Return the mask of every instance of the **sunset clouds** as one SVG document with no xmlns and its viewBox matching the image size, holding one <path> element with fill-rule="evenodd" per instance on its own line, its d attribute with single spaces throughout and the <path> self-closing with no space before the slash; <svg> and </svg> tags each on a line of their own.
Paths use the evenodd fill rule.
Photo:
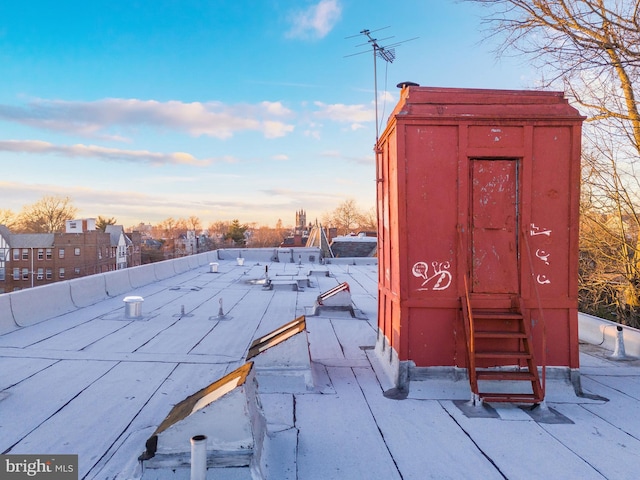
<svg viewBox="0 0 640 480">
<path fill-rule="evenodd" d="M 84 102 L 38 99 L 22 105 L 0 105 L 0 120 L 21 123 L 35 128 L 115 140 L 125 140 L 122 136 L 111 133 L 115 130 L 131 135 L 136 128 L 153 128 L 164 132 L 173 131 L 195 136 L 206 136 L 221 139 L 226 139 L 241 131 L 251 131 L 260 133 L 266 138 L 274 138 L 283 136 L 293 131 L 294 126 L 285 122 L 293 113 L 279 102 L 261 102 L 257 104 L 244 104 L 230 105 L 219 102 L 197 102 L 165 101 L 110 98 L 94 101 Z"/>
</svg>

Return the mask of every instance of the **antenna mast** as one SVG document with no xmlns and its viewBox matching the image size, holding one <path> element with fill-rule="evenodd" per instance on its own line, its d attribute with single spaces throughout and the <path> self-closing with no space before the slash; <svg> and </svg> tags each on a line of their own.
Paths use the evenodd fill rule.
<svg viewBox="0 0 640 480">
<path fill-rule="evenodd" d="M 374 92 L 376 132 L 376 138 L 375 145 L 378 146 L 379 134 L 378 105 L 377 67 L 377 57 L 381 58 L 388 63 L 392 63 L 396 57 L 394 47 L 403 43 L 413 40 L 419 37 L 413 38 L 386 46 L 382 46 L 378 43 L 378 39 L 372 37 L 371 33 L 389 27 L 384 27 L 377 30 L 371 31 L 367 29 L 362 30 L 359 34 L 346 38 L 352 38 L 361 35 L 367 36 L 367 41 L 368 42 L 357 46 L 371 45 L 373 53 L 374 83 Z M 365 52 L 360 52 L 349 56 L 358 55 Z M 381 40 L 386 40 L 394 37 L 388 37 Z"/>
<path fill-rule="evenodd" d="M 368 37 L 368 43 L 372 45 L 373 56 L 374 80 L 375 110 L 376 133 L 375 142 L 377 148 L 379 137 L 378 103 L 377 70 L 377 57 L 379 56 L 388 63 L 392 63 L 395 58 L 395 51 L 392 49 L 388 49 L 378 44 L 376 38 L 372 38 L 370 30 L 364 29 L 359 33 Z"/>
</svg>

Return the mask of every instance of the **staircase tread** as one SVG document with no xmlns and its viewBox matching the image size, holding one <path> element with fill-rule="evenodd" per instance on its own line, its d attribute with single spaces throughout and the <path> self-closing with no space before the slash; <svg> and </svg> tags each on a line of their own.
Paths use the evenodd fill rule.
<svg viewBox="0 0 640 480">
<path fill-rule="evenodd" d="M 532 358 L 532 355 L 530 353 L 519 351 L 476 351 L 475 354 L 476 358 L 512 358 L 525 359 Z"/>
<path fill-rule="evenodd" d="M 534 381 L 538 378 L 536 376 L 528 371 L 485 371 L 481 370 L 476 372 L 476 376 L 478 380 L 505 380 L 528 381 Z"/>
<path fill-rule="evenodd" d="M 497 322 L 513 321 L 518 322 L 523 321 L 522 315 L 518 314 L 504 314 L 496 313 L 486 314 L 484 313 L 480 314 L 474 313 L 473 316 L 474 321 L 488 322 L 492 321 Z"/>
<path fill-rule="evenodd" d="M 474 334 L 476 338 L 528 338 L 527 334 L 523 332 L 510 331 L 486 330 L 475 330 Z"/>
<path fill-rule="evenodd" d="M 540 403 L 543 399 L 539 397 L 534 394 L 519 394 L 497 393 L 478 393 L 481 399 L 486 402 L 496 402 L 494 403 L 502 402 L 525 403 Z"/>
</svg>

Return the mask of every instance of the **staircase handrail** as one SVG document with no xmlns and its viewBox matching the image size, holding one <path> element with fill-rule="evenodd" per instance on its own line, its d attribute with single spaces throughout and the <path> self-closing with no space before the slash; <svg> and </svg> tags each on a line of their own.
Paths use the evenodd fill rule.
<svg viewBox="0 0 640 480">
<path fill-rule="evenodd" d="M 464 294 L 464 298 L 461 298 L 463 318 L 467 347 L 466 351 L 469 380 L 472 393 L 477 395 L 479 391 L 476 374 L 475 355 L 474 328 L 475 330 L 468 283 L 468 275 L 466 271 L 463 275 Z M 462 261 L 464 252 L 463 245 L 463 227 L 458 224 L 458 261 Z"/>
<path fill-rule="evenodd" d="M 542 371 L 541 380 L 541 387 L 543 396 L 546 396 L 546 368 L 547 360 L 546 323 L 539 290 L 537 283 L 535 279 L 534 264 L 531 250 L 528 239 L 526 227 L 525 229 L 524 225 L 521 231 L 527 254 L 534 291 L 536 305 L 539 315 L 539 319 L 542 329 L 542 358 L 541 367 Z M 531 337 L 531 342 L 534 342 Z M 531 318 L 529 320 L 531 323 Z"/>
</svg>

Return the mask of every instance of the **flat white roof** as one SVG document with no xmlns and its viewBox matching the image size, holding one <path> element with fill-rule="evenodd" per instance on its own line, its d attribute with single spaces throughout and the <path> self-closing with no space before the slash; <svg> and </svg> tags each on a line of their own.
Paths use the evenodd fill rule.
<svg viewBox="0 0 640 480">
<path fill-rule="evenodd" d="M 248 254 L 243 266 L 234 260 L 216 260 L 218 272 L 214 274 L 207 263 L 55 317 L 0 335 L 0 452 L 6 454 L 79 454 L 79 479 L 128 479 L 144 474 L 138 461 L 147 439 L 175 404 L 243 364 L 251 341 L 304 314 L 315 385 L 313 389 L 293 393 L 273 382 L 258 389 L 267 424 L 269 447 L 263 452 L 266 477 L 280 480 L 375 479 L 530 479 L 535 478 L 636 479 L 640 461 L 640 402 L 640 361 L 610 361 L 610 352 L 588 344 L 581 349 L 581 382 L 586 396 L 578 397 L 564 380 L 547 380 L 547 415 L 508 405 L 495 405 L 494 416 L 476 415 L 463 408 L 470 395 L 467 381 L 441 377 L 411 381 L 408 397 L 399 401 L 383 396 L 383 381 L 377 377 L 373 349 L 377 339 L 377 264 L 327 264 L 328 275 L 311 275 L 309 285 L 299 289 L 279 287 L 266 291 L 260 282 L 268 265 L 269 276 L 306 274 L 312 266 L 304 255 L 299 263 L 252 260 Z M 349 284 L 356 316 L 338 310 L 308 315 L 318 295 L 343 282 Z M 135 319 L 125 317 L 124 296 L 143 296 L 142 317 Z M 240 468 L 216 468 L 211 478 L 245 478 Z M 187 471 L 156 471 L 153 478 L 189 478 Z M 0 300 L 0 316 L 9 315 L 8 302 Z"/>
</svg>

